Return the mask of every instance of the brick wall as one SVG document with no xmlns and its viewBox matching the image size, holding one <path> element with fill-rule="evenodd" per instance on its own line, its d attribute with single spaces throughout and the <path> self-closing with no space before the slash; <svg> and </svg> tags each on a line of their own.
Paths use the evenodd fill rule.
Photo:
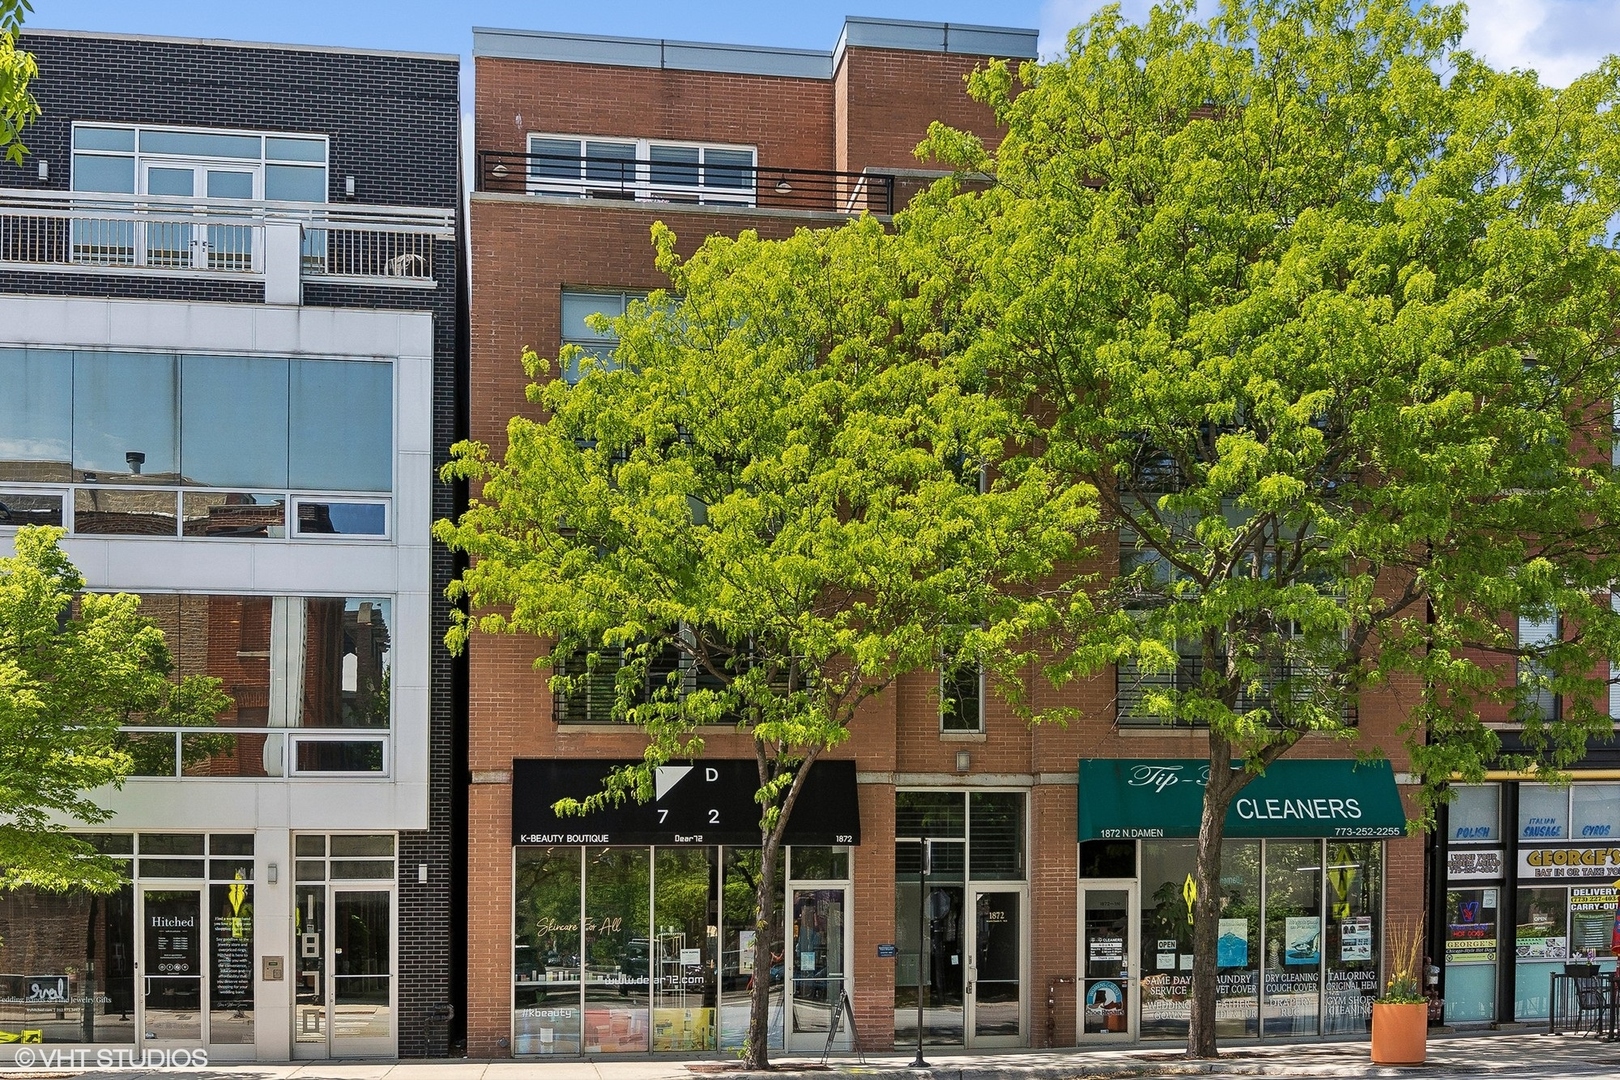
<svg viewBox="0 0 1620 1080">
<path fill-rule="evenodd" d="M 1055 690 L 1029 672 L 1035 706 L 1072 705 L 1079 717 L 1067 726 L 1028 727 L 998 696 L 987 699 L 984 738 L 945 737 L 938 731 L 937 676 L 908 676 L 865 707 L 840 754 L 857 761 L 864 844 L 854 853 L 853 972 L 858 1025 L 868 1050 L 892 1044 L 895 960 L 876 958 L 876 945 L 894 941 L 894 793 L 896 786 L 949 786 L 966 781 L 1020 787 L 1029 792 L 1028 1029 L 1032 1046 L 1047 1046 L 1047 996 L 1053 991 L 1052 1043 L 1070 1046 L 1075 1036 L 1075 989 L 1055 981 L 1075 975 L 1077 956 L 1076 764 L 1083 757 L 1207 757 L 1206 740 L 1192 733 L 1117 730 L 1112 673 Z M 762 163 L 858 170 L 867 166 L 916 167 L 912 151 L 935 117 L 994 141 L 996 133 L 987 112 L 964 96 L 963 79 L 983 58 L 862 48 L 848 50 L 832 83 L 479 58 L 476 144 L 483 149 L 522 150 L 527 132 L 548 131 L 756 143 Z M 538 415 L 524 397 L 523 346 L 554 358 L 559 345 L 561 292 L 565 287 L 649 289 L 664 285 L 653 265 L 648 233 L 655 219 L 671 225 L 687 253 L 707 235 L 754 228 L 767 237 L 836 221 L 829 217 L 480 194 L 471 200 L 472 280 L 469 398 L 471 435 L 500 452 L 511 415 Z M 542 644 L 530 638 L 477 637 L 469 654 L 469 767 L 478 778 L 469 799 L 468 1052 L 475 1056 L 510 1054 L 512 909 L 509 770 L 514 757 L 636 757 L 645 743 L 631 731 L 554 725 L 546 673 L 532 668 Z M 1345 756 L 1368 744 L 1387 743 L 1392 753 L 1408 699 L 1398 686 L 1363 703 L 1361 744 L 1308 739 L 1294 756 Z M 1403 840 L 1390 844 L 1389 906 L 1392 915 L 1421 905 L 1422 843 Z M 716 757 L 749 756 L 750 746 L 733 732 L 709 735 L 707 753 Z M 1088 568 L 1106 572 L 1117 565 L 1117 549 L 1105 542 Z M 957 776 L 956 755 L 965 749 L 971 762 L 967 777 Z"/>
</svg>

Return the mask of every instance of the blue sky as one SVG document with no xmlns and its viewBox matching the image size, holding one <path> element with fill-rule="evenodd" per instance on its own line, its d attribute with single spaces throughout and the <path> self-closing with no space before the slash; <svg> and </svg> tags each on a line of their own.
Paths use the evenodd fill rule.
<svg viewBox="0 0 1620 1080">
<path fill-rule="evenodd" d="M 703 2 L 612 0 L 570 4 L 505 0 L 430 3 L 413 0 L 288 0 L 273 4 L 220 0 L 35 0 L 32 26 L 458 53 L 470 53 L 470 26 L 481 25 L 831 49 L 845 14 L 1032 27 L 1041 29 L 1043 54 L 1060 48 L 1066 30 L 1100 6 L 1101 0 L 803 0 L 707 0 Z M 1498 65 L 1535 67 L 1547 81 L 1560 85 L 1620 48 L 1620 0 L 1472 0 L 1469 45 Z M 1128 14 L 1145 12 L 1149 0 L 1122 0 Z"/>
</svg>

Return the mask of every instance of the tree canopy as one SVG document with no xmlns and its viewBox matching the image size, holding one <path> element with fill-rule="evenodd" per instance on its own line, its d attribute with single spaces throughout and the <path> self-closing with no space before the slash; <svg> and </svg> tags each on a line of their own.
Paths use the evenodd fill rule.
<svg viewBox="0 0 1620 1080">
<path fill-rule="evenodd" d="M 15 556 L 0 557 L 0 890 L 29 885 L 56 890 L 74 887 L 103 892 L 120 886 L 123 878 L 111 861 L 96 856 L 91 845 L 62 830 L 69 823 L 96 824 L 111 815 L 93 799 L 93 788 L 121 785 L 134 763 L 119 734 L 120 725 L 136 722 L 205 725 L 230 704 L 217 679 L 195 676 L 176 681 L 163 632 L 139 614 L 139 596 L 84 592 L 84 581 L 58 544 L 62 529 L 26 526 L 15 533 Z"/>
<path fill-rule="evenodd" d="M 30 82 L 37 74 L 37 64 L 30 53 L 17 48 L 17 37 L 21 31 L 24 15 L 33 11 L 28 0 L 0 0 L 0 146 L 10 160 L 20 165 L 27 149 L 20 140 L 23 129 L 39 116 L 39 107 L 29 89 Z"/>
<path fill-rule="evenodd" d="M 1479 778 L 1487 764 L 1567 766 L 1610 729 L 1605 685 L 1620 636 L 1608 589 L 1620 572 L 1620 507 L 1610 455 L 1620 284 L 1611 228 L 1620 207 L 1620 61 L 1556 90 L 1530 72 L 1499 72 L 1460 48 L 1464 10 L 1390 0 L 1228 0 L 1213 20 L 1197 20 L 1192 3 L 1164 2 L 1137 26 L 1111 5 L 1071 33 L 1065 55 L 1049 63 L 989 64 L 969 84 L 1008 132 L 996 149 L 936 124 L 924 150 L 995 181 L 972 192 L 944 184 L 909 213 L 905 230 L 971 278 L 964 309 L 980 328 L 966 347 L 1007 402 L 1050 416 L 1039 467 L 1099 496 L 1106 535 L 1119 537 L 1121 575 L 1076 593 L 1065 613 L 1067 636 L 1048 672 L 1059 683 L 1118 670 L 1122 715 L 1205 729 L 1211 770 L 1200 838 L 1191 1054 L 1213 1055 L 1220 839 L 1227 805 L 1243 784 L 1309 735 L 1356 739 L 1354 704 L 1399 686 L 1405 747 L 1430 799 L 1452 778 Z M 1523 723 L 1523 747 L 1508 755 L 1486 717 Z"/>
<path fill-rule="evenodd" d="M 658 263 L 672 283 L 608 325 L 619 340 L 610 357 L 569 351 L 559 360 L 580 378 L 543 381 L 550 367 L 531 353 L 524 357 L 543 418 L 511 420 L 503 457 L 476 443 L 458 446 L 446 475 L 477 481 L 482 491 L 459 523 L 440 522 L 435 535 L 475 559 L 457 587 L 478 614 L 457 621 L 448 640 L 459 649 L 472 631 L 531 633 L 552 643 L 537 661 L 566 698 L 611 680 L 611 716 L 647 733 L 644 764 L 617 775 L 593 802 L 652 796 L 652 766 L 701 754 L 713 734 L 732 729 L 748 735 L 759 767 L 762 858 L 754 971 L 770 970 L 770 911 L 783 828 L 811 764 L 846 741 L 863 705 L 901 677 L 1013 635 L 1032 601 L 1013 590 L 1049 575 L 1056 560 L 1072 552 L 1093 513 L 1082 488 L 1054 488 L 1042 462 L 1026 457 L 1010 468 L 994 468 L 1024 423 L 1018 412 L 976 388 L 970 372 L 948 361 L 949 328 L 941 325 L 931 281 L 877 221 L 865 218 L 839 229 L 799 232 L 784 240 L 710 238 L 688 262 L 676 258 L 672 233 L 654 227 Z M 757 979 L 748 1054 L 756 1066 L 765 1063 L 768 979 Z"/>
</svg>

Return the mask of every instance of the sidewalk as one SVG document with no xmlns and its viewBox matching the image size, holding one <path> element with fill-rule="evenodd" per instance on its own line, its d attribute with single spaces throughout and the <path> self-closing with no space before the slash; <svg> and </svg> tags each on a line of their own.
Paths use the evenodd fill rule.
<svg viewBox="0 0 1620 1080">
<path fill-rule="evenodd" d="M 818 1068 L 818 1056 L 798 1054 L 776 1057 L 774 1076 L 820 1080 L 836 1074 L 871 1080 L 1064 1080 L 1211 1075 L 1318 1078 L 1493 1074 L 1541 1077 L 1620 1076 L 1620 1046 L 1566 1035 L 1485 1033 L 1434 1037 L 1430 1039 L 1428 1064 L 1420 1068 L 1377 1067 L 1370 1063 L 1366 1041 L 1320 1042 L 1230 1048 L 1218 1062 L 1187 1062 L 1177 1049 L 1113 1049 L 967 1054 L 940 1052 L 926 1054 L 930 1070 L 910 1070 L 911 1053 L 870 1055 L 864 1067 L 850 1058 L 831 1059 L 827 1069 Z M 214 1065 L 203 1069 L 52 1072 L 0 1067 L 0 1078 L 81 1076 L 106 1079 L 138 1077 L 249 1078 L 256 1080 L 693 1080 L 760 1078 L 724 1061 L 656 1061 L 640 1060 L 495 1061 L 407 1061 L 398 1064 L 325 1062 L 290 1065 Z"/>
</svg>

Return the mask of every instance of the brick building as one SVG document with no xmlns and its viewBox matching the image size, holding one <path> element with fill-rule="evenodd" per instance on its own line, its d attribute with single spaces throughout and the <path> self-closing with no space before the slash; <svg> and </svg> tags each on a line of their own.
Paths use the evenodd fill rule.
<svg viewBox="0 0 1620 1080">
<path fill-rule="evenodd" d="M 587 693 L 554 699 L 531 639 L 479 636 L 469 650 L 467 1051 L 474 1056 L 715 1051 L 741 1044 L 752 980 L 773 981 L 772 1042 L 819 1050 L 846 990 L 865 1048 L 905 1045 L 917 1037 L 919 1009 L 926 1042 L 982 1048 L 1183 1037 L 1191 949 L 1187 891 L 1192 859 L 1200 736 L 1133 721 L 1116 707 L 1141 681 L 1126 671 L 1064 690 L 1082 718 L 1068 727 L 1027 728 L 974 678 L 913 677 L 875 702 L 819 778 L 813 816 L 792 843 L 771 971 L 752 971 L 747 885 L 756 849 L 622 817 L 547 822 L 550 801 L 589 790 L 606 763 L 638 757 L 643 746 Z M 965 96 L 962 77 L 990 57 L 1032 58 L 1035 31 L 849 18 L 832 52 L 475 29 L 477 178 L 471 198 L 470 436 L 501 451 L 508 417 L 529 411 L 519 357 L 525 345 L 553 357 L 564 342 L 609 348 L 583 321 L 661 285 L 647 237 L 654 220 L 670 225 L 688 252 L 707 235 L 836 225 L 855 211 L 887 215 L 930 176 L 911 153 L 935 118 L 995 140 L 991 116 Z M 1296 1037 L 1365 1030 L 1389 923 L 1416 920 L 1424 905 L 1424 846 L 1402 835 L 1399 757 L 1387 768 L 1352 769 L 1350 746 L 1310 741 L 1270 772 L 1229 840 L 1221 1015 L 1224 1038 Z M 748 743 L 724 729 L 705 734 L 708 756 L 690 773 L 672 774 L 664 806 L 674 816 L 703 814 Z M 1391 744 L 1402 713 L 1397 692 L 1360 703 L 1361 745 Z"/>
<path fill-rule="evenodd" d="M 126 865 L 132 884 L 112 897 L 0 894 L 0 1042 L 207 1051 L 212 1062 L 446 1054 L 461 938 L 452 932 L 454 670 L 442 647 L 451 559 L 428 538 L 432 519 L 454 512 L 453 492 L 431 478 L 456 435 L 464 276 L 459 255 L 459 62 L 456 57 L 31 30 L 21 44 L 37 58 L 40 120 L 27 130 L 28 157 L 0 170 L 0 551 L 17 524 L 56 524 L 91 589 L 140 592 L 144 611 L 164 630 L 180 673 L 217 677 L 232 703 L 207 729 L 127 728 L 135 776 L 95 798 L 113 813 L 92 839 Z"/>
</svg>

